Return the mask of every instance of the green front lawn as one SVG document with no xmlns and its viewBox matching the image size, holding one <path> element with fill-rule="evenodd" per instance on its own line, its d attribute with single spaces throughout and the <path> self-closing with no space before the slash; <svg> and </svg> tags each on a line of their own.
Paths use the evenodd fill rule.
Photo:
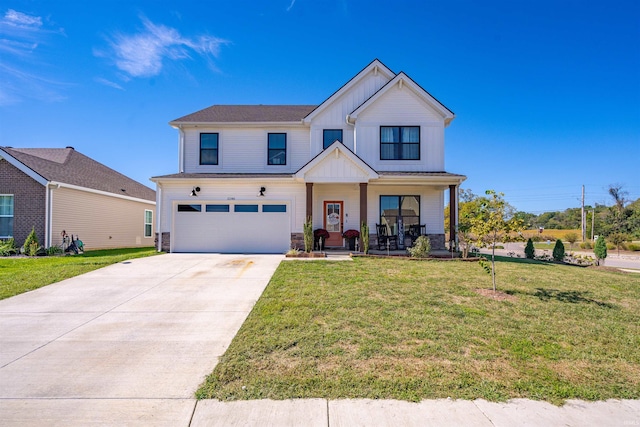
<svg viewBox="0 0 640 427">
<path fill-rule="evenodd" d="M 450 398 L 501 400 L 518 397 L 547 400 L 558 404 L 569 398 L 592 400 L 614 398 L 639 399 L 640 391 L 640 276 L 593 268 L 583 268 L 500 257 L 497 266 L 498 288 L 510 298 L 499 301 L 478 293 L 475 289 L 491 287 L 490 277 L 474 262 L 424 262 L 398 259 L 356 258 L 353 262 L 297 261 L 283 262 L 215 370 L 196 393 L 198 398 L 236 399 L 343 398 L 400 399 L 414 401 L 437 398 Z"/>
<path fill-rule="evenodd" d="M 158 253 L 154 248 L 128 248 L 126 249 L 119 249 L 88 251 L 84 254 L 76 255 L 41 257 L 0 257 L 0 299 L 6 298 L 44 286 L 100 268 L 129 259 L 150 256 Z"/>
</svg>

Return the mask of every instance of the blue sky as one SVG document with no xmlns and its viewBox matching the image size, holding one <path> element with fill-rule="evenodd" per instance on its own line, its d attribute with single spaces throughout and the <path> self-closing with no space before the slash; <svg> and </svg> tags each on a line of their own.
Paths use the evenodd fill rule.
<svg viewBox="0 0 640 427">
<path fill-rule="evenodd" d="M 446 132 L 446 171 L 468 175 L 464 186 L 478 194 L 489 188 L 503 192 L 516 209 L 537 213 L 580 206 L 581 185 L 586 185 L 586 203 L 611 203 L 607 195 L 608 184 L 623 184 L 632 200 L 640 196 L 640 1 L 618 1 L 390 1 L 310 0 L 230 1 L 22 1 L 4 0 L 0 6 L 0 145 L 18 147 L 74 147 L 79 151 L 151 187 L 148 177 L 177 172 L 177 133 L 167 122 L 214 104 L 319 104 L 376 57 L 395 72 L 403 71 L 457 114 Z"/>
</svg>

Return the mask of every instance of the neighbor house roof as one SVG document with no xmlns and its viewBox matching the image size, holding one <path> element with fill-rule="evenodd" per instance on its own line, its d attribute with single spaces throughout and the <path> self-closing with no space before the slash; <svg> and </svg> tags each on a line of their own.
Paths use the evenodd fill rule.
<svg viewBox="0 0 640 427">
<path fill-rule="evenodd" d="M 314 105 L 214 105 L 212 106 L 172 121 L 170 124 L 191 123 L 236 123 L 259 122 L 299 122 L 313 110 L 317 107 Z"/>
<path fill-rule="evenodd" d="M 0 147 L 0 154 L 5 153 L 48 181 L 67 184 L 145 200 L 155 201 L 155 191 L 136 181 L 86 156 L 70 147 L 64 148 L 20 148 Z"/>
</svg>

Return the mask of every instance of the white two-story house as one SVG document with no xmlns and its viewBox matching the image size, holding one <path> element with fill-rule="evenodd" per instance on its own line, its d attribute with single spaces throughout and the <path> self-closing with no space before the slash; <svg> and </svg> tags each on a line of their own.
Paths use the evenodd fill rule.
<svg viewBox="0 0 640 427">
<path fill-rule="evenodd" d="M 405 242 L 405 231 L 409 225 L 424 225 L 421 230 L 430 237 L 433 248 L 445 248 L 443 208 L 445 191 L 450 189 L 452 236 L 455 236 L 457 188 L 466 176 L 445 172 L 444 131 L 454 118 L 453 113 L 404 73 L 394 73 L 378 60 L 374 60 L 320 105 L 216 105 L 169 122 L 179 133 L 179 173 L 151 178 L 157 184 L 157 225 L 158 249 L 174 252 L 222 252 L 283 253 L 292 247 L 303 248 L 303 226 L 305 219 L 311 217 L 314 229 L 322 228 L 330 231 L 325 247 L 343 247 L 342 232 L 351 229 L 360 230 L 360 224 L 365 221 L 370 227 L 372 245 L 376 243 L 377 224 L 384 224 L 392 235 L 398 235 L 401 247 Z"/>
</svg>

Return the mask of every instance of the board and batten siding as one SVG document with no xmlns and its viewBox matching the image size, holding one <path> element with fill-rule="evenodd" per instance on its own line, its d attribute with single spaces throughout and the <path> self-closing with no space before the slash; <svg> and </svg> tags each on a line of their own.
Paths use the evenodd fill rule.
<svg viewBox="0 0 640 427">
<path fill-rule="evenodd" d="M 437 112 L 418 97 L 412 90 L 405 86 L 401 89 L 397 86 L 392 88 L 359 114 L 355 127 L 356 139 L 354 152 L 377 171 L 444 171 L 444 119 Z M 420 160 L 403 160 L 399 161 L 389 160 L 380 160 L 380 126 L 420 126 Z"/>
<path fill-rule="evenodd" d="M 67 234 L 77 236 L 82 240 L 88 250 L 112 248 L 139 247 L 147 247 L 154 246 L 155 235 L 152 231 L 151 237 L 145 237 L 145 210 L 151 210 L 153 214 L 153 219 L 155 223 L 155 203 L 129 200 L 76 189 L 61 187 L 52 191 L 52 245 L 60 245 L 62 241 L 61 233 L 64 229 Z M 152 223 L 152 230 L 156 229 Z"/>
<path fill-rule="evenodd" d="M 274 203 L 285 201 L 291 206 L 291 232 L 302 232 L 306 211 L 306 188 L 304 183 L 299 183 L 292 180 L 288 182 L 271 181 L 266 179 L 256 179 L 252 182 L 229 180 L 222 179 L 205 183 L 200 182 L 180 183 L 172 184 L 163 182 L 162 189 L 161 212 L 160 227 L 162 232 L 171 232 L 171 219 L 175 214 L 173 210 L 174 202 L 189 204 L 226 203 L 230 204 L 241 203 Z M 202 188 L 197 197 L 187 196 L 196 185 Z M 263 185 L 266 189 L 264 198 L 259 196 L 259 190 Z"/>
<path fill-rule="evenodd" d="M 346 92 L 340 96 L 328 106 L 314 117 L 311 124 L 311 156 L 313 157 L 322 151 L 323 147 L 323 129 L 343 129 L 344 144 L 353 151 L 354 147 L 354 130 L 353 126 L 346 125 L 346 116 L 352 112 L 387 83 L 391 80 L 380 73 L 375 73 L 371 70 L 364 78 Z"/>
<path fill-rule="evenodd" d="M 188 128 L 184 130 L 185 136 L 184 142 L 185 166 L 185 173 L 280 173 L 295 172 L 309 160 L 309 127 L 266 127 L 262 128 L 248 127 L 208 127 Z M 286 165 L 267 165 L 268 135 L 269 133 L 283 133 L 287 135 Z M 200 133 L 218 133 L 218 165 L 200 165 Z"/>
<path fill-rule="evenodd" d="M 420 223 L 426 225 L 427 234 L 444 234 L 444 194 L 442 190 L 437 188 L 421 186 L 403 186 L 369 185 L 368 190 L 368 213 L 367 218 L 371 233 L 375 233 L 375 224 L 380 222 L 380 196 L 407 195 L 416 195 L 420 196 Z"/>
</svg>

